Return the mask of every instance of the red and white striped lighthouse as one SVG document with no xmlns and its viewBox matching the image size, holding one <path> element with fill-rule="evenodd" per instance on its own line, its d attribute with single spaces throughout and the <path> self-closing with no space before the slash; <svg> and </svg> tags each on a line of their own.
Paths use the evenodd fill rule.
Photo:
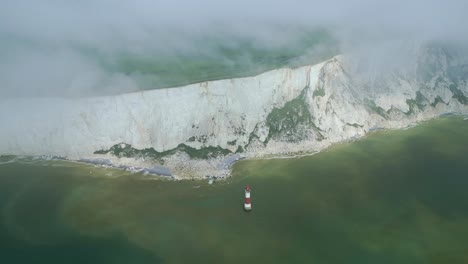
<svg viewBox="0 0 468 264">
<path fill-rule="evenodd" d="M 250 194 L 251 190 L 249 185 L 247 185 L 245 189 L 245 196 L 244 209 L 247 211 L 253 210 L 252 209 Z"/>
</svg>

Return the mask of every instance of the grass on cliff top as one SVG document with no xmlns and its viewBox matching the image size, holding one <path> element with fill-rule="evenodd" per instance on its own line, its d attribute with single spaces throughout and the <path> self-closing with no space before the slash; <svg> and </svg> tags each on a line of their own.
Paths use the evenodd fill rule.
<svg viewBox="0 0 468 264">
<path fill-rule="evenodd" d="M 111 59 L 103 58 L 102 63 L 113 72 L 117 72 L 132 76 L 142 89 L 150 89 L 181 86 L 193 83 L 216 80 L 252 76 L 270 70 L 283 67 L 297 67 L 320 62 L 338 54 L 337 42 L 324 29 L 305 33 L 296 41 L 284 46 L 266 48 L 256 44 L 252 40 L 244 39 L 226 39 L 222 37 L 207 37 L 194 42 L 194 49 L 201 52 L 185 53 L 148 54 L 142 55 L 123 53 Z"/>
</svg>

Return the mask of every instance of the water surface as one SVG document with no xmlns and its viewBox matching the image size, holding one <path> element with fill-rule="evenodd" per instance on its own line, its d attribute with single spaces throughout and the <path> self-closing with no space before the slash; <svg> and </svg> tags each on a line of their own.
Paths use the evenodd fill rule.
<svg viewBox="0 0 468 264">
<path fill-rule="evenodd" d="M 59 161 L 34 161 L 10 162 L 14 157 L 2 157 L 0 166 L 0 256 L 2 263 L 236 263 L 242 262 L 273 263 L 468 263 L 468 252 L 468 122 L 458 117 L 435 120 L 407 130 L 378 132 L 356 142 L 337 145 L 324 152 L 304 158 L 243 161 L 235 164 L 232 178 L 210 185 L 204 181 L 189 181 L 179 182 L 151 179 L 147 176 Z M 244 184 L 250 184 L 252 188 L 253 212 L 245 213 L 242 209 Z"/>
</svg>

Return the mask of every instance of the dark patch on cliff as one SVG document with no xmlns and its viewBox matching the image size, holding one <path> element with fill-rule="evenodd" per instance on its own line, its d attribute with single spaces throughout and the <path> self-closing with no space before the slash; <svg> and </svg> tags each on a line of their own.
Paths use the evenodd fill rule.
<svg viewBox="0 0 468 264">
<path fill-rule="evenodd" d="M 308 106 L 305 100 L 306 94 L 309 89 L 307 86 L 299 96 L 288 102 L 282 107 L 273 109 L 266 119 L 266 123 L 269 128 L 269 133 L 266 142 L 267 142 L 271 139 L 290 142 L 298 142 L 307 138 L 310 136 L 310 131 L 312 130 L 316 132 L 318 140 L 324 139 L 323 138 L 318 127 L 314 124 L 313 119 Z"/>
<path fill-rule="evenodd" d="M 142 157 L 147 158 L 151 158 L 159 160 L 166 156 L 172 155 L 178 152 L 184 152 L 188 154 L 190 158 L 197 159 L 205 159 L 228 155 L 228 154 L 232 153 L 230 150 L 222 148 L 218 146 L 214 147 L 213 146 L 203 147 L 199 149 L 193 148 L 184 144 L 180 144 L 175 148 L 166 151 L 160 152 L 157 151 L 153 148 L 137 149 L 128 144 L 121 143 L 113 146 L 107 150 L 99 150 L 93 153 L 96 154 L 111 154 L 117 157 L 137 158 Z"/>
</svg>

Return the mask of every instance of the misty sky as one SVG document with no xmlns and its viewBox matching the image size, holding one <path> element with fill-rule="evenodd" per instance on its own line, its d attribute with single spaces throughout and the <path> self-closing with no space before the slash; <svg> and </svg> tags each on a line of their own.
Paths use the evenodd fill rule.
<svg viewBox="0 0 468 264">
<path fill-rule="evenodd" d="M 236 38 L 248 39 L 260 49 L 284 48 L 300 40 L 305 31 L 325 27 L 338 41 L 342 52 L 367 53 L 377 57 L 393 53 L 388 50 L 402 41 L 412 43 L 432 41 L 446 41 L 464 45 L 468 43 L 467 17 L 468 1 L 401 0 L 385 1 L 358 0 L 342 1 L 319 1 L 293 0 L 289 1 L 243 0 L 230 1 L 214 0 L 188 1 L 151 1 L 147 0 L 127 1 L 97 0 L 65 1 L 53 0 L 31 1 L 17 0 L 0 3 L 0 97 L 35 96 L 83 96 L 109 94 L 142 90 L 133 75 L 105 68 L 106 61 L 120 54 L 151 57 L 156 59 L 162 54 L 209 54 L 212 50 L 209 45 L 198 45 L 206 36 L 222 38 L 229 42 Z"/>
</svg>

